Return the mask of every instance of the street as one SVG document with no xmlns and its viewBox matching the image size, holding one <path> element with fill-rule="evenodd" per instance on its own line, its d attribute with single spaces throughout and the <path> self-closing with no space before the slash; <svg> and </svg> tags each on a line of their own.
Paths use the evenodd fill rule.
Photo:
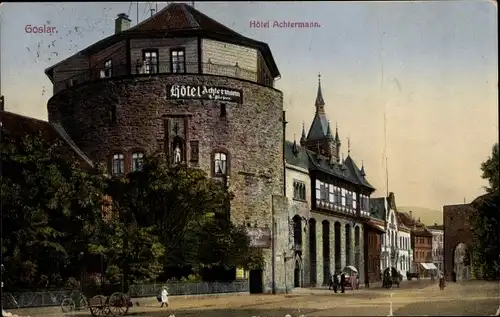
<svg viewBox="0 0 500 317">
<path fill-rule="evenodd" d="M 177 317 L 205 316 L 209 317 L 232 316 L 230 317 L 273 316 L 279 317 L 289 314 L 293 317 L 304 316 L 427 316 L 435 315 L 446 316 L 457 315 L 461 316 L 474 315 L 490 316 L 495 314 L 500 304 L 499 289 L 498 283 L 492 282 L 474 281 L 466 283 L 449 283 L 444 291 L 440 291 L 436 283 L 431 283 L 428 279 L 418 281 L 404 281 L 399 289 L 395 288 L 389 290 L 378 287 L 353 291 L 348 290 L 343 294 L 323 289 L 295 289 L 291 294 L 269 295 L 231 295 L 188 297 L 170 297 L 170 307 L 161 309 L 153 298 L 139 300 L 140 307 L 133 306 L 129 311 L 129 316 L 169 316 L 173 314 Z M 25 311 L 13 312 L 23 316 L 65 316 L 61 312 Z M 90 313 L 75 313 L 71 316 L 90 316 Z M 134 304 L 138 301 L 134 299 Z"/>
</svg>

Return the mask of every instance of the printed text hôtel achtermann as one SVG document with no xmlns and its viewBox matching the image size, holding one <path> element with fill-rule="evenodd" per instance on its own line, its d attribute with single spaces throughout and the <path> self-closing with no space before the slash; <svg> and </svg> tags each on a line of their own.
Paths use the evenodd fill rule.
<svg viewBox="0 0 500 317">
<path fill-rule="evenodd" d="M 321 27 L 320 23 L 316 21 L 304 21 L 300 22 L 296 21 L 287 21 L 283 20 L 281 21 L 273 20 L 275 21 L 269 20 L 253 20 L 249 22 L 250 28 L 317 28 Z"/>
</svg>

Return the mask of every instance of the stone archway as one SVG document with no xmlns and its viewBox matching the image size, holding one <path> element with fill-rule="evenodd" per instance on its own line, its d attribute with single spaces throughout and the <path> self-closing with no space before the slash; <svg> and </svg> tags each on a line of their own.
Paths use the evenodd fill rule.
<svg viewBox="0 0 500 317">
<path fill-rule="evenodd" d="M 335 222 L 334 227 L 334 254 L 335 260 L 334 258 L 335 264 L 335 272 L 339 273 L 342 269 L 341 258 L 341 225 L 339 222 Z"/>
<path fill-rule="evenodd" d="M 345 226 L 345 253 L 346 265 L 353 265 L 351 257 L 351 225 L 347 224 Z"/>
<path fill-rule="evenodd" d="M 310 284 L 313 285 L 317 285 L 317 267 L 316 236 L 316 221 L 314 218 L 310 218 L 309 221 L 309 226 L 308 230 L 309 234 L 309 249 L 310 271 Z"/>
<path fill-rule="evenodd" d="M 446 279 L 451 282 L 455 264 L 454 261 L 455 251 L 456 247 L 461 243 L 467 244 L 467 241 L 472 241 L 472 232 L 470 226 L 470 216 L 476 211 L 472 206 L 474 202 L 470 204 L 466 204 L 443 206 L 444 238 L 444 271 Z"/>
<path fill-rule="evenodd" d="M 331 274 L 330 269 L 330 224 L 327 220 L 323 220 L 325 221 L 322 221 L 322 238 L 323 264 L 323 285 L 328 285 L 329 279 Z"/>
<path fill-rule="evenodd" d="M 467 244 L 463 243 L 458 243 L 454 249 L 453 262 L 453 271 L 456 275 L 457 281 L 464 280 L 469 280 L 471 271 L 471 257 L 470 250 Z"/>
</svg>

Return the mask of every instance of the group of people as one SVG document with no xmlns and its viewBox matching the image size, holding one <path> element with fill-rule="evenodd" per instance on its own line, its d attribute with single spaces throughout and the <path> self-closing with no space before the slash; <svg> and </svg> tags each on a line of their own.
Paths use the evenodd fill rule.
<svg viewBox="0 0 500 317">
<path fill-rule="evenodd" d="M 329 285 L 329 290 L 333 289 L 336 294 L 340 288 L 341 293 L 345 293 L 345 288 L 347 280 L 345 271 L 339 274 L 333 274 L 330 276 Z M 358 288 L 357 277 L 352 275 L 349 279 L 351 285 L 353 289 L 357 289 Z"/>
</svg>

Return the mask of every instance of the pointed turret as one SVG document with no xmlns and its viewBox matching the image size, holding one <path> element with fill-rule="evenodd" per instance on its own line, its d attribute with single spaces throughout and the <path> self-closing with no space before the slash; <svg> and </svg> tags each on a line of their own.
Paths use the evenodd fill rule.
<svg viewBox="0 0 500 317">
<path fill-rule="evenodd" d="M 336 129 L 335 140 L 337 143 L 337 145 L 341 145 L 341 144 L 338 131 L 338 122 L 336 125 Z"/>
<path fill-rule="evenodd" d="M 347 137 L 348 147 L 348 158 L 350 155 L 350 136 Z"/>
<path fill-rule="evenodd" d="M 362 161 L 362 165 L 361 170 L 360 172 L 362 177 L 365 177 L 366 175 L 364 167 L 364 161 Z"/>
<path fill-rule="evenodd" d="M 318 87 L 316 99 L 315 104 L 317 112 L 325 114 L 324 113 L 324 109 L 325 103 L 322 95 L 321 84 L 321 76 L 322 75 L 318 74 Z"/>
<path fill-rule="evenodd" d="M 292 151 L 294 155 L 297 155 L 299 152 L 296 140 L 296 137 L 294 133 L 294 141 L 292 147 Z"/>
<path fill-rule="evenodd" d="M 302 128 L 302 133 L 300 141 L 300 145 L 303 146 L 305 146 L 306 141 L 305 126 L 304 122 L 303 121 Z"/>
<path fill-rule="evenodd" d="M 333 136 L 331 132 L 330 126 L 330 122 L 328 122 L 327 133 L 326 137 L 328 141 L 329 140 L 333 140 Z"/>
</svg>

